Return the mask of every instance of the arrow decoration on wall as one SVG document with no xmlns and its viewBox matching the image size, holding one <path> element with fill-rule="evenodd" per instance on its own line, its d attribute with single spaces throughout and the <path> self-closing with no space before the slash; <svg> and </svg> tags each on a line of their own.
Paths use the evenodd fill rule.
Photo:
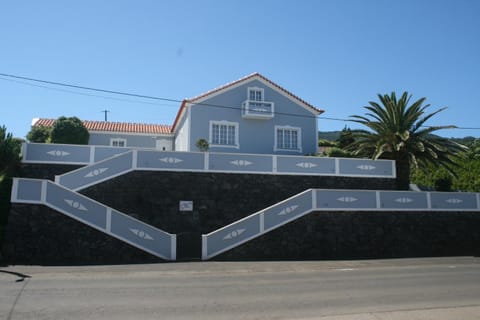
<svg viewBox="0 0 480 320">
<path fill-rule="evenodd" d="M 183 160 L 178 158 L 170 157 L 163 157 L 165 158 L 160 158 L 159 160 L 165 163 L 173 164 L 177 164 L 178 163 L 183 162 Z"/>
<path fill-rule="evenodd" d="M 454 204 L 458 204 L 463 202 L 463 200 L 455 198 L 452 198 L 445 200 L 447 203 Z"/>
<path fill-rule="evenodd" d="M 336 199 L 339 201 L 349 203 L 357 201 L 358 199 L 354 197 L 344 196 L 345 197 L 340 197 Z"/>
<path fill-rule="evenodd" d="M 287 215 L 295 211 L 299 206 L 297 205 L 293 205 L 291 206 L 290 206 L 284 209 L 277 214 L 280 216 Z"/>
<path fill-rule="evenodd" d="M 59 157 L 63 157 L 69 155 L 70 155 L 70 153 L 65 151 L 57 150 L 54 150 L 46 152 L 48 154 L 52 156 Z"/>
<path fill-rule="evenodd" d="M 299 162 L 301 163 L 297 163 L 296 166 L 303 168 L 309 169 L 312 168 L 316 167 L 319 165 L 309 162 Z"/>
<path fill-rule="evenodd" d="M 84 177 L 88 178 L 90 177 L 94 177 L 99 175 L 108 170 L 110 168 L 98 168 L 100 169 L 96 169 L 91 171 L 87 173 Z"/>
<path fill-rule="evenodd" d="M 357 168 L 361 170 L 370 171 L 376 169 L 376 167 L 372 165 L 367 165 L 363 164 L 365 165 L 358 165 Z"/>
<path fill-rule="evenodd" d="M 130 228 L 129 230 L 133 233 L 140 238 L 147 240 L 154 240 L 154 238 L 144 231 L 142 230 Z"/>
<path fill-rule="evenodd" d="M 254 163 L 246 160 L 234 160 L 230 162 L 232 164 L 238 166 L 248 166 Z"/>
<path fill-rule="evenodd" d="M 64 199 L 64 200 L 67 204 L 73 208 L 78 210 L 81 211 L 88 211 L 88 210 L 85 206 L 78 202 L 73 200 L 68 199 Z"/>
<path fill-rule="evenodd" d="M 401 197 L 403 198 L 399 198 L 395 199 L 396 202 L 404 204 L 413 202 L 414 200 L 410 198 L 406 197 Z"/>
<path fill-rule="evenodd" d="M 235 230 L 227 234 L 223 239 L 224 240 L 232 239 L 235 238 L 243 233 L 247 229 L 238 229 L 236 230 Z"/>
</svg>

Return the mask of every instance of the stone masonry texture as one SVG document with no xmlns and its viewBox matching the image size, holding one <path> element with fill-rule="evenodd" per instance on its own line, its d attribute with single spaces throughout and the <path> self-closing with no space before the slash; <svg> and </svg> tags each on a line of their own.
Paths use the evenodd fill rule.
<svg viewBox="0 0 480 320">
<path fill-rule="evenodd" d="M 296 194 L 310 188 L 341 189 L 366 189 L 389 190 L 394 189 L 395 179 L 383 179 L 340 177 L 174 172 L 156 172 L 139 171 L 129 173 L 81 191 L 85 195 L 165 231 L 178 234 L 178 247 L 187 245 L 181 241 L 200 241 L 200 234 L 208 233 Z M 329 259 L 384 258 L 457 255 L 478 255 L 480 246 L 480 214 L 475 212 L 315 212 L 213 258 L 218 260 Z M 101 264 L 158 262 L 162 260 L 80 223 L 44 206 L 21 204 L 12 204 L 3 250 L 4 257 L 10 264 Z M 52 179 L 56 175 L 77 168 L 69 166 L 34 165 L 23 167 L 23 176 Z M 180 200 L 193 200 L 194 211 L 185 213 L 179 211 Z M 198 251 L 184 259 L 195 259 L 201 258 Z"/>
</svg>

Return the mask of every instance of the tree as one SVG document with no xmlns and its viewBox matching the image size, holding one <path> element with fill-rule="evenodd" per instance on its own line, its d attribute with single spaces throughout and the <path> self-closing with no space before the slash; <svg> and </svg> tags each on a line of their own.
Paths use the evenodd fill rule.
<svg viewBox="0 0 480 320">
<path fill-rule="evenodd" d="M 77 144 L 88 144 L 89 138 L 89 133 L 83 124 L 81 120 L 76 117 L 69 117 L 69 118 L 62 116 L 55 121 L 51 134 L 51 142 L 54 143 Z"/>
<path fill-rule="evenodd" d="M 343 130 L 341 132 L 339 137 L 336 142 L 337 142 L 338 149 L 339 148 L 344 149 L 346 148 L 355 141 L 351 129 L 345 126 Z"/>
<path fill-rule="evenodd" d="M 453 125 L 437 126 L 425 126 L 426 122 L 432 117 L 446 108 L 442 108 L 430 114 L 425 114 L 429 104 L 424 105 L 426 98 L 422 98 L 409 105 L 411 96 L 405 91 L 398 101 L 394 92 L 390 94 L 378 95 L 380 103 L 370 101 L 368 106 L 363 107 L 369 111 L 365 116 L 352 115 L 353 121 L 368 127 L 371 131 L 363 130 L 354 131 L 355 141 L 348 148 L 358 155 L 371 157 L 373 159 L 391 159 L 396 161 L 397 189 L 405 190 L 409 188 L 411 166 L 423 168 L 429 164 L 446 168 L 453 175 L 452 167 L 456 166 L 455 157 L 459 152 L 465 150 L 464 146 L 453 141 L 431 134 L 437 130 L 455 128 Z"/>
<path fill-rule="evenodd" d="M 326 153 L 328 157 L 345 158 L 352 158 L 356 156 L 351 152 L 341 148 L 335 147 L 333 147 L 326 152 Z"/>
<path fill-rule="evenodd" d="M 455 168 L 455 175 L 452 180 L 452 189 L 457 190 L 473 192 L 480 192 L 480 140 L 467 138 L 461 139 L 454 139 L 457 141 L 464 141 L 468 149 L 455 159 L 459 166 Z M 437 168 L 431 164 L 426 169 L 422 170 L 415 168 L 413 168 L 411 176 L 412 182 L 422 186 L 434 187 L 438 187 L 438 181 L 450 175 L 446 169 L 442 168 Z"/>
<path fill-rule="evenodd" d="M 49 142 L 51 134 L 52 128 L 45 126 L 32 126 L 26 137 L 27 138 L 29 142 L 44 143 Z"/>
<path fill-rule="evenodd" d="M 3 173 L 10 174 L 16 167 L 20 161 L 21 141 L 17 139 L 13 138 L 12 134 L 7 132 L 5 125 L 0 128 L 0 175 Z"/>
</svg>

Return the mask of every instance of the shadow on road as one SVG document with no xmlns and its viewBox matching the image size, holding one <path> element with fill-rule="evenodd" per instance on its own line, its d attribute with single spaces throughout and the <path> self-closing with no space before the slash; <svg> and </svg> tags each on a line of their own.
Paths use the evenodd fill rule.
<svg viewBox="0 0 480 320">
<path fill-rule="evenodd" d="M 0 270 L 0 273 L 3 273 L 13 275 L 18 277 L 19 278 L 15 281 L 17 282 L 21 282 L 25 280 L 27 278 L 31 278 L 31 276 L 24 274 L 16 272 L 8 271 L 4 270 Z"/>
</svg>

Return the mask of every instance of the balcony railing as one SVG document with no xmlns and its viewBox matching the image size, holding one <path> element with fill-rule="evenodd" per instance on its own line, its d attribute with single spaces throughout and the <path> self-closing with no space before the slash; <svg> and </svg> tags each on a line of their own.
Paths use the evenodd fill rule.
<svg viewBox="0 0 480 320">
<path fill-rule="evenodd" d="M 257 101 L 247 100 L 242 103 L 242 117 L 249 119 L 270 119 L 274 117 L 274 103 L 265 101 Z"/>
</svg>

